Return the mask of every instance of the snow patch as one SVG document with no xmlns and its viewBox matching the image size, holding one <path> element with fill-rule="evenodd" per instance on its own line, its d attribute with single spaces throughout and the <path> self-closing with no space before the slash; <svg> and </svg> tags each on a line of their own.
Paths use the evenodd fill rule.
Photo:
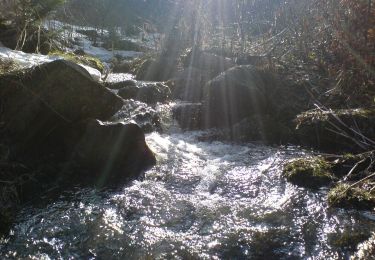
<svg viewBox="0 0 375 260">
<path fill-rule="evenodd" d="M 13 50 L 6 47 L 0 47 L 0 59 L 6 59 L 14 61 L 16 64 L 22 68 L 28 68 L 57 60 L 64 58 L 59 56 L 54 55 L 52 56 L 37 54 L 33 54 L 27 53 L 20 51 Z M 82 64 L 77 64 L 79 65 L 88 71 L 88 72 L 94 80 L 99 81 L 101 80 L 101 74 L 98 70 Z"/>
<path fill-rule="evenodd" d="M 86 53 L 99 59 L 104 62 L 110 62 L 113 58 L 118 57 L 125 59 L 130 59 L 139 57 L 143 55 L 143 52 L 130 51 L 120 50 L 115 50 L 111 51 L 106 49 L 102 47 L 94 46 L 93 44 L 86 35 L 77 32 L 77 30 L 96 30 L 99 35 L 108 36 L 108 30 L 101 31 L 91 27 L 83 26 L 78 26 L 64 23 L 57 21 L 53 20 L 51 21 L 47 21 L 44 25 L 46 29 L 50 29 L 57 30 L 61 31 L 60 35 L 64 40 L 68 42 L 72 40 L 78 44 L 73 46 L 73 48 L 67 48 L 67 51 L 73 51 L 77 49 L 83 49 L 85 53 Z M 146 46 L 139 39 L 127 38 L 126 39 L 138 44 L 142 46 Z"/>
</svg>

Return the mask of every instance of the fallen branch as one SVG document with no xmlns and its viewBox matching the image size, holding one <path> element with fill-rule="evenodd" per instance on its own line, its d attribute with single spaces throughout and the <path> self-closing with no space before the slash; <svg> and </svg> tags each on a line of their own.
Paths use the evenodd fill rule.
<svg viewBox="0 0 375 260">
<path fill-rule="evenodd" d="M 361 163 L 365 162 L 367 158 L 365 158 L 361 160 L 355 164 L 349 172 L 343 179 L 345 181 L 348 179 L 355 170 Z"/>
</svg>

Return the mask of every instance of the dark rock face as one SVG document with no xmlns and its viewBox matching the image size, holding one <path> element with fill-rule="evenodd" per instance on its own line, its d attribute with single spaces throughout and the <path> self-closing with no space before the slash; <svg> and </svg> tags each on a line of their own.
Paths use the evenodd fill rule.
<svg viewBox="0 0 375 260">
<path fill-rule="evenodd" d="M 343 150 L 350 151 L 359 151 L 368 150 L 375 146 L 375 130 L 374 126 L 375 120 L 375 109 L 359 109 L 341 109 L 325 111 L 316 110 L 312 110 L 299 114 L 296 119 L 297 127 L 296 133 L 301 144 L 308 146 L 312 146 L 322 150 L 331 151 Z"/>
<path fill-rule="evenodd" d="M 125 99 L 133 99 L 141 101 L 150 104 L 154 104 L 158 102 L 165 102 L 170 98 L 171 94 L 169 87 L 163 83 L 159 82 L 140 82 L 135 86 L 128 86 L 120 89 L 118 94 Z"/>
<path fill-rule="evenodd" d="M 231 126 L 245 118 L 254 114 L 265 114 L 271 110 L 270 105 L 267 100 L 267 90 L 270 87 L 266 81 L 266 75 L 263 75 L 252 67 L 246 66 L 240 66 L 229 70 L 207 83 L 204 92 L 204 102 L 205 124 L 209 127 L 226 127 Z"/>
<path fill-rule="evenodd" d="M 115 73 L 129 73 L 131 70 L 131 66 L 130 62 L 122 61 L 123 62 L 118 62 L 114 64 L 113 71 Z"/>
<path fill-rule="evenodd" d="M 137 86 L 137 82 L 134 80 L 124 80 L 126 81 L 116 82 L 109 82 L 105 83 L 105 86 L 110 89 L 120 89 L 128 87 L 135 87 Z"/>
<path fill-rule="evenodd" d="M 222 128 L 227 128 L 230 136 L 235 139 L 246 140 L 261 140 L 271 143 L 286 143 L 295 141 L 292 131 L 295 127 L 293 121 L 296 115 L 308 107 L 308 94 L 296 86 L 289 85 L 280 80 L 276 75 L 268 71 L 258 69 L 250 65 L 234 67 L 226 71 L 207 83 L 204 88 L 202 116 L 203 126 L 207 128 L 217 127 Z M 301 97 L 293 96 L 298 92 Z"/>
<path fill-rule="evenodd" d="M 228 70 L 206 84 L 204 91 L 204 111 L 206 119 L 206 123 L 208 127 L 220 127 L 231 126 L 236 123 L 249 116 L 256 114 L 265 114 L 270 113 L 274 108 L 273 102 L 270 102 L 272 92 L 276 92 L 279 84 L 272 74 L 260 71 L 251 66 L 239 66 Z"/>
<path fill-rule="evenodd" d="M 16 133 L 27 131 L 36 123 L 41 123 L 45 125 L 46 122 L 51 120 L 62 121 L 66 123 L 74 122 L 88 118 L 97 118 L 101 120 L 105 120 L 109 118 L 122 107 L 123 102 L 121 98 L 117 96 L 92 79 L 86 70 L 71 62 L 62 60 L 58 60 L 34 68 L 20 75 L 3 76 L 0 80 L 0 97 L 2 105 L 4 108 L 4 118 L 7 123 L 7 130 Z"/>
<path fill-rule="evenodd" d="M 84 131 L 75 148 L 73 159 L 77 161 L 80 166 L 90 170 L 90 176 L 83 176 L 90 179 L 94 177 L 100 182 L 96 184 L 101 185 L 118 181 L 122 181 L 128 177 L 136 176 L 140 172 L 147 169 L 156 164 L 155 156 L 146 144 L 143 132 L 139 126 L 135 124 L 113 123 L 104 123 L 98 120 L 89 120 L 83 123 Z"/>
<path fill-rule="evenodd" d="M 192 67 L 204 71 L 210 75 L 210 79 L 229 69 L 230 68 L 235 66 L 235 63 L 231 59 L 220 56 L 203 51 L 197 48 L 194 48 L 188 52 L 184 61 L 184 68 L 188 68 Z"/>
<path fill-rule="evenodd" d="M 183 129 L 193 130 L 202 128 L 202 117 L 201 119 L 202 111 L 202 104 L 198 103 L 183 103 L 173 108 L 173 118 L 178 122 L 179 126 Z"/>
<path fill-rule="evenodd" d="M 196 69 L 192 67 L 188 67 L 183 71 L 177 73 L 175 77 L 167 82 L 171 89 L 173 98 L 178 99 L 185 101 L 196 102 L 200 102 L 202 98 L 204 85 L 208 82 L 211 78 L 209 74 L 202 70 Z"/>
<path fill-rule="evenodd" d="M 144 58 L 137 60 L 133 66 L 133 70 L 136 75 L 136 80 L 159 81 L 166 81 L 173 77 L 178 70 L 177 66 L 178 62 L 175 57 L 161 56 L 154 57 Z"/>
<path fill-rule="evenodd" d="M 20 74 L 3 76 L 0 80 L 0 101 L 3 108 L 2 120 L 4 132 L 11 136 L 14 144 L 12 147 L 15 153 L 24 155 L 28 157 L 38 157 L 44 154 L 50 154 L 52 149 L 54 154 L 65 154 L 61 138 L 65 128 L 74 123 L 89 118 L 96 118 L 102 120 L 108 119 L 122 107 L 123 100 L 119 97 L 93 80 L 86 70 L 75 64 L 67 61 L 60 60 L 42 65 Z"/>
<path fill-rule="evenodd" d="M 136 84 L 135 86 L 131 85 L 129 86 L 125 86 L 120 89 L 119 88 L 118 95 L 124 99 L 137 99 L 137 96 L 139 92 L 139 88 Z"/>
</svg>

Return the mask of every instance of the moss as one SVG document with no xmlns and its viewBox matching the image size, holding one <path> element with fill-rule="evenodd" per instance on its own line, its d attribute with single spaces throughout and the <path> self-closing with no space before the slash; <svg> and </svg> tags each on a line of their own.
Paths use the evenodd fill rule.
<svg viewBox="0 0 375 260">
<path fill-rule="evenodd" d="M 352 208 L 364 210 L 372 210 L 375 206 L 375 194 L 370 192 L 365 189 L 358 187 L 351 187 L 347 184 L 340 184 L 335 187 L 329 191 L 328 196 L 328 204 L 332 207 Z"/>
<path fill-rule="evenodd" d="M 53 51 L 48 54 L 49 55 L 54 56 L 58 56 L 62 57 L 67 60 L 77 63 L 80 63 L 94 68 L 99 70 L 99 71 L 103 73 L 104 71 L 104 66 L 102 62 L 98 59 L 94 57 L 87 55 L 77 55 L 73 53 L 68 52 L 54 51 Z"/>
<path fill-rule="evenodd" d="M 283 174 L 287 179 L 289 181 L 297 185 L 310 188 L 318 188 L 325 185 L 329 184 L 334 178 L 331 172 L 331 165 L 323 159 L 319 157 L 314 157 L 310 158 L 302 158 L 294 160 L 289 162 L 284 165 Z"/>
</svg>

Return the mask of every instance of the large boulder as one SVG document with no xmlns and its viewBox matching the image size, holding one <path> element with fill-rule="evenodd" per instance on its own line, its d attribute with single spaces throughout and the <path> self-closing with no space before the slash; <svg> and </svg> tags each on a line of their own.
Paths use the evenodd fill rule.
<svg viewBox="0 0 375 260">
<path fill-rule="evenodd" d="M 67 125 L 90 118 L 96 118 L 102 120 L 108 119 L 118 111 L 123 106 L 123 100 L 112 92 L 93 80 L 85 69 L 69 61 L 57 60 L 19 73 L 0 77 L 0 101 L 3 111 L 1 120 L 4 132 L 12 138 L 14 152 L 36 157 L 53 152 L 64 153 L 59 145 L 61 141 L 60 134 Z"/>
<path fill-rule="evenodd" d="M 257 114 L 261 115 L 273 113 L 278 101 L 275 96 L 281 87 L 280 82 L 272 73 L 259 70 L 251 66 L 238 66 L 230 69 L 207 83 L 204 90 L 204 110 L 205 124 L 209 127 L 222 127 L 231 126 L 245 118 Z"/>
<path fill-rule="evenodd" d="M 71 148 L 74 148 L 72 160 L 85 169 L 89 169 L 89 175 L 77 177 L 80 179 L 97 182 L 95 184 L 101 186 L 110 183 L 115 183 L 119 181 L 123 181 L 130 177 L 135 177 L 141 172 L 156 164 L 156 160 L 154 154 L 148 147 L 145 141 L 145 137 L 143 132 L 139 126 L 135 124 L 115 123 L 107 123 L 92 119 L 75 126 L 71 129 L 74 137 L 75 135 L 79 139 L 71 138 Z"/>
<path fill-rule="evenodd" d="M 248 65 L 234 67 L 226 71 L 207 83 L 204 87 L 202 117 L 202 123 L 205 128 L 209 128 L 216 127 L 229 129 L 228 134 L 235 138 L 240 135 L 240 139 L 259 140 L 275 143 L 280 141 L 284 143 L 289 142 L 293 142 L 293 138 L 291 129 L 295 127 L 293 121 L 296 115 L 308 107 L 308 101 L 309 97 L 304 88 L 285 82 L 277 75 L 269 71 L 263 70 Z"/>
<path fill-rule="evenodd" d="M 37 123 L 42 123 L 43 119 L 54 117 L 59 121 L 63 121 L 68 123 L 78 121 L 89 118 L 96 118 L 102 120 L 108 119 L 122 107 L 123 103 L 122 99 L 92 79 L 90 75 L 84 68 L 71 62 L 63 60 L 56 60 L 56 61 L 38 66 L 27 71 L 16 74 L 4 76 L 0 78 L 0 99 L 3 109 L 3 119 L 6 123 L 8 130 L 13 133 L 20 133 L 28 131 Z"/>
</svg>

